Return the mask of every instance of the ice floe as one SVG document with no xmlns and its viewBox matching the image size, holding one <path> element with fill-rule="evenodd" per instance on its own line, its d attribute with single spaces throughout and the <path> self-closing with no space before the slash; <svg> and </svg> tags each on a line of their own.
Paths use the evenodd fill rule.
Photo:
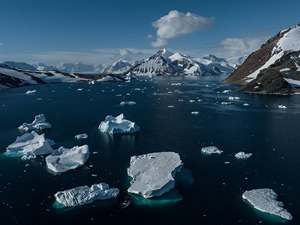
<svg viewBox="0 0 300 225">
<path fill-rule="evenodd" d="M 113 198 L 117 198 L 119 194 L 119 189 L 115 188 L 110 188 L 108 184 L 104 183 L 100 183 L 98 184 L 94 184 L 90 187 L 86 186 L 88 185 L 80 186 L 75 188 L 57 192 L 54 196 L 55 196 L 56 201 L 66 207 L 72 207 L 91 203 L 95 201 L 96 200 L 104 200 Z"/>
<path fill-rule="evenodd" d="M 140 129 L 140 127 L 136 124 L 126 119 L 125 120 L 124 114 L 121 114 L 116 117 L 114 117 L 110 115 L 106 116 L 105 121 L 102 121 L 99 126 L 100 131 L 103 132 L 113 134 L 122 134 L 138 132 Z"/>
<path fill-rule="evenodd" d="M 137 103 L 133 101 L 123 101 L 119 104 L 122 106 L 127 105 L 134 105 Z"/>
<path fill-rule="evenodd" d="M 278 105 L 278 108 L 286 109 L 287 107 L 288 106 L 282 105 Z"/>
<path fill-rule="evenodd" d="M 45 114 L 40 114 L 36 116 L 33 122 L 28 124 L 29 123 L 24 123 L 20 126 L 17 128 L 23 131 L 28 132 L 34 130 L 40 130 L 48 128 L 51 128 L 51 124 L 47 122 L 46 123 L 46 119 L 44 115 Z"/>
<path fill-rule="evenodd" d="M 235 154 L 235 157 L 239 159 L 247 159 L 252 156 L 252 153 L 239 152 Z"/>
<path fill-rule="evenodd" d="M 88 138 L 88 135 L 85 133 L 81 134 L 78 134 L 74 136 L 76 139 L 84 139 Z"/>
<path fill-rule="evenodd" d="M 31 94 L 36 93 L 36 90 L 30 90 L 26 91 L 26 94 Z"/>
<path fill-rule="evenodd" d="M 130 157 L 130 166 L 127 170 L 128 175 L 132 178 L 128 192 L 140 195 L 145 198 L 149 198 L 156 197 L 160 196 L 167 192 L 173 188 L 175 184 L 175 174 L 182 168 L 183 164 L 178 153 L 172 152 L 160 152 L 156 153 L 151 153 L 143 155 L 135 156 Z"/>
<path fill-rule="evenodd" d="M 209 154 L 220 154 L 224 151 L 218 149 L 216 146 L 206 146 L 208 147 L 203 147 L 201 150 L 202 153 Z"/>
<path fill-rule="evenodd" d="M 53 148 L 51 146 L 55 144 L 54 141 L 45 138 L 44 134 L 39 135 L 34 131 L 33 131 L 29 133 L 25 133 L 21 136 L 18 136 L 15 141 L 15 142 L 11 144 L 6 148 L 6 152 L 9 153 L 19 153 L 23 156 L 22 159 L 28 159 L 35 158 L 36 155 L 40 155 L 49 154 L 53 152 Z"/>
<path fill-rule="evenodd" d="M 65 172 L 72 169 L 75 169 L 84 165 L 88 158 L 90 153 L 88 145 L 83 145 L 81 146 L 76 146 L 72 148 L 67 148 L 61 147 L 53 151 L 50 155 L 46 157 L 46 164 L 48 168 L 49 169 L 54 172 Z"/>
<path fill-rule="evenodd" d="M 292 219 L 292 215 L 285 209 L 283 208 L 284 206 L 282 202 L 276 200 L 278 196 L 272 189 L 267 188 L 264 188 L 260 189 L 256 189 L 248 191 L 245 191 L 242 196 L 242 198 L 246 200 L 255 208 L 263 212 L 279 216 L 285 219 L 290 220 Z"/>
</svg>

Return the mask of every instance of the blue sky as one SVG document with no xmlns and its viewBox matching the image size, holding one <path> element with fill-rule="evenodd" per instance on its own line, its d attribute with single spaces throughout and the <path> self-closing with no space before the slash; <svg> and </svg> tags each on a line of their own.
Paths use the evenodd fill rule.
<svg viewBox="0 0 300 225">
<path fill-rule="evenodd" d="M 146 0 L 26 0 L 2 0 L 0 10 L 0 61 L 12 60 L 32 63 L 41 62 L 54 65 L 63 62 L 80 62 L 89 64 L 106 63 L 111 63 L 122 57 L 128 60 L 149 56 L 164 47 L 173 52 L 179 52 L 193 56 L 200 56 L 204 54 L 214 54 L 220 57 L 242 56 L 256 50 L 268 39 L 280 31 L 296 24 L 300 23 L 299 11 L 300 1 L 296 0 L 283 1 L 275 0 L 204 0 Z"/>
</svg>

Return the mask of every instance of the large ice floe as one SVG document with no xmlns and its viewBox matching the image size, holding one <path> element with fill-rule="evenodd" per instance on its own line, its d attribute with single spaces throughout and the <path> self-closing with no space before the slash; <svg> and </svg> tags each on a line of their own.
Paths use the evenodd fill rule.
<svg viewBox="0 0 300 225">
<path fill-rule="evenodd" d="M 123 114 L 121 114 L 116 117 L 114 117 L 110 115 L 106 116 L 105 121 L 102 121 L 99 126 L 98 128 L 99 128 L 101 132 L 113 134 L 121 134 L 132 133 L 136 132 L 140 130 L 140 127 L 133 122 L 130 121 L 126 119 L 125 118 Z"/>
<path fill-rule="evenodd" d="M 131 186 L 126 190 L 131 193 L 137 194 L 147 198 L 157 197 L 162 195 L 170 190 L 174 187 L 175 183 L 175 174 L 182 168 L 183 164 L 178 153 L 172 152 L 160 152 L 158 153 L 151 153 L 143 155 L 137 156 L 132 156 L 130 159 L 130 166 L 127 170 L 128 175 L 133 179 L 130 182 Z"/>
<path fill-rule="evenodd" d="M 260 189 L 256 189 L 248 191 L 245 191 L 242 196 L 242 198 L 248 201 L 255 208 L 263 212 L 264 212 L 278 216 L 279 216 L 285 219 L 290 220 L 292 219 L 292 215 L 285 209 L 282 207 L 284 207 L 283 203 L 276 200 L 278 195 L 271 189 L 267 188 L 264 188 Z"/>
<path fill-rule="evenodd" d="M 51 128 L 51 124 L 47 122 L 46 123 L 46 119 L 44 115 L 45 114 L 40 114 L 36 116 L 33 122 L 28 124 L 29 123 L 24 123 L 20 126 L 18 128 L 23 131 L 28 132 L 32 131 L 33 130 L 41 130 L 47 128 Z"/>
<path fill-rule="evenodd" d="M 104 200 L 118 197 L 119 193 L 119 189 L 115 188 L 109 188 L 109 185 L 105 183 L 100 183 L 98 184 L 94 184 L 90 187 L 89 188 L 86 184 L 85 186 L 80 186 L 75 188 L 57 192 L 54 196 L 55 196 L 56 201 L 66 207 L 72 207 L 91 203 L 96 200 Z"/>
<path fill-rule="evenodd" d="M 51 146 L 55 144 L 54 141 L 45 138 L 44 134 L 39 135 L 34 131 L 33 131 L 29 133 L 25 133 L 21 136 L 18 136 L 15 141 L 15 142 L 9 145 L 6 149 L 7 153 L 18 153 L 22 155 L 22 159 L 27 159 L 34 158 L 37 156 L 35 155 L 40 155 L 49 154 L 53 152 L 53 148 Z"/>
<path fill-rule="evenodd" d="M 72 169 L 75 169 L 84 165 L 88 158 L 90 153 L 88 145 L 84 145 L 80 146 L 76 146 L 72 148 L 67 148 L 61 147 L 53 151 L 50 155 L 46 157 L 46 162 L 47 166 L 51 171 L 59 173 L 60 172 L 65 172 Z"/>
<path fill-rule="evenodd" d="M 216 146 L 206 146 L 208 147 L 203 147 L 201 150 L 202 153 L 209 154 L 220 154 L 224 151 L 218 149 Z"/>
</svg>

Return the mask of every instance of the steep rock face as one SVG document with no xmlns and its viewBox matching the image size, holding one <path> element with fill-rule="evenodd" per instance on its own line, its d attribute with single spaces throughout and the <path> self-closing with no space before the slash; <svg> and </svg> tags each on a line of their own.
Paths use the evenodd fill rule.
<svg viewBox="0 0 300 225">
<path fill-rule="evenodd" d="M 268 94 L 283 94 L 287 95 L 295 93 L 294 92 L 291 85 L 286 81 L 284 79 L 281 74 L 274 69 L 263 69 L 255 79 L 246 84 L 241 87 L 238 91 L 249 93 Z"/>
<path fill-rule="evenodd" d="M 241 91 L 248 90 L 249 86 L 246 84 L 252 81 L 256 82 L 256 78 L 262 79 L 264 77 L 268 74 L 274 76 L 275 73 L 274 70 L 277 72 L 276 77 L 277 79 L 281 78 L 281 80 L 285 79 L 289 79 L 289 82 L 294 82 L 291 80 L 300 80 L 300 57 L 300 26 L 299 24 L 288 29 L 281 31 L 277 35 L 270 39 L 258 50 L 249 55 L 242 65 L 237 68 L 232 74 L 223 81 L 225 83 L 238 84 L 247 85 L 247 87 L 238 89 Z M 281 92 L 285 93 L 285 89 Z M 261 92 L 266 92 L 266 90 L 264 91 L 261 90 Z M 281 91 L 275 91 L 280 93 Z M 273 91 L 269 92 L 273 94 Z M 270 79 L 265 79 L 270 81 Z M 282 87 L 285 88 L 285 85 Z"/>
</svg>

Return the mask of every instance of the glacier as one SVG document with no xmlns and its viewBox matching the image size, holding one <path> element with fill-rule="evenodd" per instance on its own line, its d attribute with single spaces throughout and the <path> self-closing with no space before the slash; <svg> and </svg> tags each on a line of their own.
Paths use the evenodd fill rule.
<svg viewBox="0 0 300 225">
<path fill-rule="evenodd" d="M 46 164 L 48 169 L 52 171 L 57 173 L 61 172 L 65 172 L 72 169 L 75 169 L 84 165 L 88 158 L 90 153 L 88 145 L 84 145 L 80 146 L 75 146 L 72 148 L 67 148 L 61 147 L 55 150 L 49 155 L 46 158 Z"/>
<path fill-rule="evenodd" d="M 203 147 L 201 150 L 202 153 L 209 154 L 220 154 L 224 151 L 218 149 L 216 146 L 206 146 L 208 147 Z"/>
<path fill-rule="evenodd" d="M 55 144 L 54 141 L 50 140 L 51 139 L 46 139 L 44 134 L 39 135 L 34 131 L 33 131 L 29 133 L 25 133 L 21 136 L 18 136 L 15 141 L 15 142 L 11 144 L 6 148 L 6 152 L 9 153 L 19 153 L 23 155 L 22 159 L 26 159 L 35 158 L 36 155 L 40 155 L 49 154 L 53 152 L 53 148 L 51 146 Z"/>
<path fill-rule="evenodd" d="M 170 190 L 174 188 L 175 182 L 174 178 L 176 173 L 179 172 L 183 165 L 183 164 L 178 153 L 172 152 L 159 152 L 155 153 L 151 153 L 143 155 L 135 156 L 130 157 L 130 165 L 127 171 L 128 175 L 133 179 L 130 182 L 130 186 L 127 191 L 134 194 L 140 195 L 145 198 L 157 197 L 162 195 Z"/>
<path fill-rule="evenodd" d="M 56 201 L 66 207 L 72 207 L 91 203 L 96 200 L 104 200 L 113 198 L 117 198 L 119 194 L 119 189 L 115 188 L 109 188 L 108 184 L 102 182 L 102 183 L 97 184 L 93 184 L 90 188 L 86 185 L 62 191 L 57 192 L 54 196 L 55 196 Z"/>
<path fill-rule="evenodd" d="M 248 201 L 255 208 L 263 212 L 264 212 L 278 216 L 279 216 L 285 219 L 290 220 L 293 218 L 291 214 L 285 209 L 282 207 L 284 207 L 283 203 L 276 200 L 278 196 L 272 189 L 267 188 L 264 188 L 260 189 L 256 189 L 248 191 L 245 191 L 242 196 L 242 198 Z"/>
<path fill-rule="evenodd" d="M 125 120 L 124 114 L 121 114 L 116 117 L 114 117 L 110 115 L 106 116 L 105 121 L 102 121 L 99 126 L 98 128 L 99 128 L 101 132 L 113 134 L 121 134 L 134 133 L 139 131 L 140 129 L 140 127 L 136 124 L 126 119 Z"/>
<path fill-rule="evenodd" d="M 41 130 L 47 128 L 51 128 L 51 124 L 47 122 L 46 123 L 46 119 L 44 115 L 45 114 L 40 114 L 36 116 L 33 122 L 28 124 L 29 123 L 24 123 L 20 126 L 17 128 L 25 132 L 28 132 L 34 130 Z"/>
</svg>

